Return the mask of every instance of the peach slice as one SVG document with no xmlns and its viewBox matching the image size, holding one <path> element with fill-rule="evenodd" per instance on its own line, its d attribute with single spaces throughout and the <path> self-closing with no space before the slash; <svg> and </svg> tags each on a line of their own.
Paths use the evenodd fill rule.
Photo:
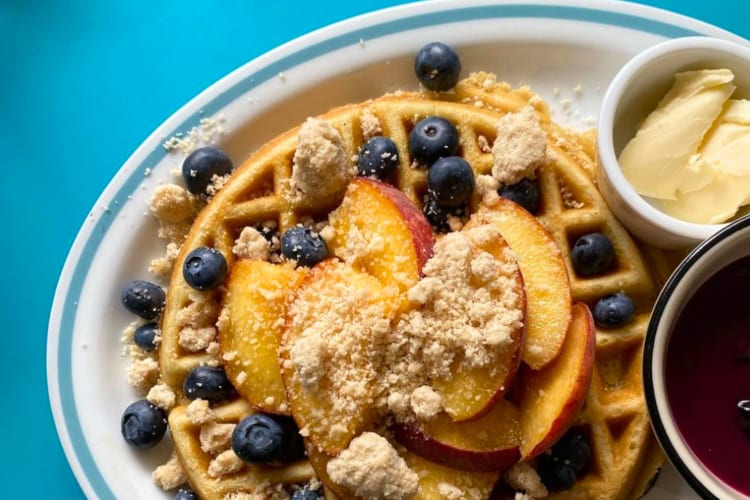
<svg viewBox="0 0 750 500">
<path fill-rule="evenodd" d="M 228 282 L 224 305 L 228 313 L 222 322 L 219 334 L 222 356 L 226 360 L 225 369 L 229 379 L 241 395 L 256 408 L 262 411 L 289 415 L 285 389 L 281 378 L 278 351 L 283 330 L 283 320 L 286 316 L 288 298 L 291 292 L 302 280 L 305 271 L 257 260 L 240 260 L 233 266 Z"/>
<path fill-rule="evenodd" d="M 493 488 L 499 477 L 499 472 L 458 471 L 441 465 L 421 457 L 407 450 L 397 447 L 401 455 L 410 469 L 417 473 L 419 480 L 419 488 L 413 500 L 432 500 L 440 498 L 489 498 Z M 318 478 L 322 481 L 326 488 L 332 492 L 341 500 L 354 500 L 358 498 L 351 491 L 333 482 L 327 472 L 326 468 L 328 461 L 332 458 L 314 447 L 307 445 L 308 458 Z"/>
<path fill-rule="evenodd" d="M 452 468 L 446 467 L 407 451 L 401 454 L 407 464 L 419 477 L 419 489 L 414 500 L 429 500 L 449 498 L 489 498 L 495 484 L 499 478 L 499 472 L 458 471 Z"/>
<path fill-rule="evenodd" d="M 520 410 L 521 450 L 524 460 L 535 457 L 553 445 L 568 429 L 572 424 L 585 401 L 592 376 L 596 343 L 593 319 L 588 306 L 582 303 L 576 303 L 572 308 L 573 316 L 561 353 L 555 361 L 540 371 L 523 370 Z"/>
<path fill-rule="evenodd" d="M 524 362 L 536 371 L 548 364 L 559 355 L 571 318 L 572 299 L 567 269 L 564 258 L 552 237 L 534 216 L 515 203 L 501 197 L 496 203 L 488 207 L 482 207 L 471 219 L 468 223 L 470 227 L 477 223 L 490 221 L 495 224 L 517 257 L 526 288 L 527 301 L 526 322 L 526 336 L 523 357 Z"/>
<path fill-rule="evenodd" d="M 306 440 L 306 446 L 307 458 L 313 468 L 317 477 L 330 492 L 331 492 L 340 500 L 355 500 L 357 497 L 350 491 L 346 488 L 334 482 L 327 473 L 327 464 L 333 457 L 323 452 Z"/>
<path fill-rule="evenodd" d="M 404 424 L 394 424 L 392 428 L 395 438 L 409 450 L 427 459 L 452 468 L 470 471 L 502 471 L 520 460 L 520 438 L 519 409 L 506 400 L 499 400 L 488 413 L 479 419 L 468 422 L 454 422 L 443 412 L 428 422 Z"/>
<path fill-rule="evenodd" d="M 334 259 L 328 259 L 313 267 L 296 290 L 289 306 L 285 329 L 279 353 L 282 377 L 293 417 L 308 440 L 322 451 L 334 456 L 347 447 L 352 438 L 371 427 L 376 416 L 375 395 L 383 339 L 397 310 L 402 307 L 404 298 L 385 287 L 375 278 Z"/>
<path fill-rule="evenodd" d="M 453 421 L 464 421 L 479 418 L 490 410 L 496 402 L 502 398 L 511 385 L 520 365 L 526 328 L 522 325 L 512 331 L 507 342 L 496 346 L 496 361 L 490 365 L 481 367 L 467 366 L 460 357 L 451 368 L 452 376 L 447 379 L 433 380 L 432 385 L 442 397 L 443 407 Z M 492 231 L 493 238 L 484 241 L 474 240 L 473 244 L 494 257 L 499 262 L 506 262 L 508 258 L 506 252 L 508 245 L 499 233 Z M 514 274 L 514 288 L 518 296 L 516 307 L 525 313 L 526 303 L 523 278 L 520 272 Z M 475 286 L 482 286 L 477 282 Z"/>
<path fill-rule="evenodd" d="M 387 286 L 394 283 L 402 294 L 419 279 L 422 267 L 432 254 L 435 237 L 431 226 L 422 212 L 405 194 L 389 184 L 367 178 L 356 178 L 350 184 L 341 205 L 328 216 L 334 235 L 328 242 L 330 250 L 345 262 L 377 278 Z"/>
</svg>

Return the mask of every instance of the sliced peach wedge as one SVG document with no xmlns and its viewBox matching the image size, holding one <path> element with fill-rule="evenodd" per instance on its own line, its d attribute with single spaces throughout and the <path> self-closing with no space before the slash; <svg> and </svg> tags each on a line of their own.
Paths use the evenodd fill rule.
<svg viewBox="0 0 750 500">
<path fill-rule="evenodd" d="M 520 460 L 520 437 L 519 409 L 507 400 L 498 400 L 486 415 L 476 420 L 465 422 L 453 422 L 447 414 L 441 413 L 431 420 L 423 423 L 393 424 L 391 429 L 397 441 L 414 453 L 424 458 L 451 468 L 472 471 L 502 471 Z"/>
<path fill-rule="evenodd" d="M 311 443 L 325 453 L 334 456 L 347 447 L 351 439 L 371 427 L 376 419 L 376 386 L 385 335 L 395 314 L 402 306 L 404 298 L 385 287 L 375 278 L 333 258 L 319 263 L 310 270 L 296 290 L 289 306 L 285 328 L 279 353 L 282 377 L 292 415 L 303 433 Z"/>
<path fill-rule="evenodd" d="M 413 500 L 429 500 L 449 498 L 489 498 L 495 484 L 500 476 L 499 472 L 457 471 L 452 468 L 441 465 L 405 450 L 401 455 L 410 469 L 417 473 L 419 480 L 419 488 Z"/>
<path fill-rule="evenodd" d="M 419 487 L 413 500 L 433 500 L 441 498 L 488 498 L 499 478 L 499 471 L 459 471 L 439 464 L 397 446 L 399 454 L 404 460 L 407 466 L 419 476 Z M 330 491 L 340 500 L 355 500 L 360 499 L 352 491 L 334 482 L 327 472 L 327 464 L 333 458 L 307 443 L 308 458 L 317 476 Z"/>
<path fill-rule="evenodd" d="M 573 307 L 573 317 L 561 352 L 556 360 L 541 370 L 523 370 L 522 377 L 520 410 L 521 450 L 524 460 L 535 457 L 554 444 L 570 427 L 584 404 L 592 377 L 596 344 L 594 322 L 588 306 L 577 302 Z"/>
<path fill-rule="evenodd" d="M 432 254 L 435 237 L 431 226 L 419 208 L 402 192 L 393 186 L 370 178 L 356 178 L 350 184 L 341 205 L 328 216 L 334 236 L 327 242 L 332 253 L 354 268 L 376 277 L 387 286 L 394 284 L 402 294 L 419 279 L 422 267 Z"/>
<path fill-rule="evenodd" d="M 533 369 L 538 370 L 553 361 L 560 353 L 571 318 L 572 299 L 567 268 L 562 255 L 551 236 L 535 217 L 515 203 L 504 198 L 500 198 L 490 206 L 483 206 L 472 217 L 468 223 L 469 227 L 481 223 L 494 223 L 517 257 L 525 285 L 527 297 L 526 324 L 526 338 L 522 360 Z"/>
<path fill-rule="evenodd" d="M 289 414 L 285 390 L 281 376 L 278 353 L 290 294 L 301 281 L 305 273 L 304 268 L 297 269 L 284 265 L 277 265 L 257 260 L 239 260 L 233 267 L 228 281 L 224 304 L 227 312 L 220 324 L 219 334 L 222 356 L 226 360 L 225 368 L 228 378 L 242 396 L 256 408 L 262 411 L 279 414 Z"/>
<path fill-rule="evenodd" d="M 451 366 L 451 376 L 446 379 L 434 379 L 432 385 L 442 398 L 443 408 L 451 419 L 458 422 L 476 419 L 487 413 L 511 386 L 520 365 L 525 336 L 524 319 L 526 307 L 526 299 L 523 278 L 517 267 L 507 281 L 507 287 L 496 289 L 478 281 L 476 275 L 469 286 L 486 289 L 495 303 L 491 308 L 500 311 L 501 304 L 511 291 L 517 297 L 513 304 L 505 304 L 520 312 L 521 322 L 509 332 L 506 340 L 493 346 L 494 362 L 484 366 L 472 366 L 460 355 Z M 490 255 L 500 269 L 512 259 L 508 245 L 498 231 L 492 226 L 481 228 L 474 226 L 465 228 L 461 233 L 466 234 L 476 249 L 472 252 L 472 262 L 477 263 L 479 253 Z M 482 278 L 493 282 L 501 278 L 498 276 Z M 478 327 L 480 331 L 490 328 L 487 324 Z M 468 307 L 473 308 L 477 304 L 472 304 Z"/>
</svg>

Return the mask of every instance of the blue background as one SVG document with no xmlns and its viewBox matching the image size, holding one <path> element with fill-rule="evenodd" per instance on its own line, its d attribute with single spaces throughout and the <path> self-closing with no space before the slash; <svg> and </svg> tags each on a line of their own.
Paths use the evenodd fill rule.
<svg viewBox="0 0 750 500">
<path fill-rule="evenodd" d="M 317 28 L 365 12 L 404 3 L 392 0 L 264 1 L 135 0 L 118 2 L 88 1 L 0 0 L 0 153 L 6 156 L 0 163 L 3 192 L 0 198 L 0 245 L 6 279 L 0 293 L 5 322 L 0 367 L 6 375 L 0 427 L 0 481 L 3 498 L 79 498 L 83 496 L 69 468 L 56 435 L 47 398 L 45 363 L 47 320 L 59 272 L 76 233 L 101 191 L 123 162 L 156 127 L 198 92 L 240 65 L 274 47 Z M 695 2 L 680 0 L 650 0 L 645 3 L 694 17 L 750 38 L 750 2 L 734 0 Z"/>
</svg>

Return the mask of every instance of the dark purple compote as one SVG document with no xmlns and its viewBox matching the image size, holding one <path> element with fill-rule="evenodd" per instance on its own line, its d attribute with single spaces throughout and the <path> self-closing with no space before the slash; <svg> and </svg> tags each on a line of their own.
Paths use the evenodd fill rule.
<svg viewBox="0 0 750 500">
<path fill-rule="evenodd" d="M 675 325 L 668 345 L 665 372 L 667 397 L 679 430 L 695 455 L 719 478 L 740 492 L 750 495 L 750 429 L 737 406 L 740 401 L 750 399 L 750 256 L 740 259 L 725 267 L 700 286 L 685 307 Z"/>
</svg>

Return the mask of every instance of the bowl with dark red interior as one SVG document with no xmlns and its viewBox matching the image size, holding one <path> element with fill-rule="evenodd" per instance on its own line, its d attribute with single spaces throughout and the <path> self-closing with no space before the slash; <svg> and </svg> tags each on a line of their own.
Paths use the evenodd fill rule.
<svg viewBox="0 0 750 500">
<path fill-rule="evenodd" d="M 750 215 L 729 224 L 698 245 L 680 264 L 668 280 L 656 301 L 645 340 L 643 367 L 644 391 L 654 431 L 668 458 L 689 484 L 704 498 L 750 498 Z"/>
</svg>

